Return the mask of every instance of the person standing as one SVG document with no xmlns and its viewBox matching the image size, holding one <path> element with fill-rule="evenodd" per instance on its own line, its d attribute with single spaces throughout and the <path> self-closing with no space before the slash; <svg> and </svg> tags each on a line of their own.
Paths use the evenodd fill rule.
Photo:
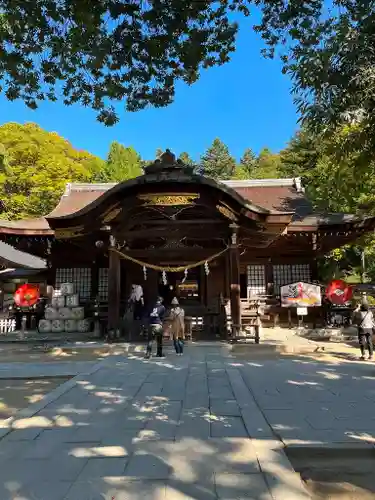
<svg viewBox="0 0 375 500">
<path fill-rule="evenodd" d="M 145 358 L 148 359 L 150 358 L 152 354 L 152 346 L 154 338 L 156 339 L 157 347 L 157 351 L 156 356 L 160 358 L 164 357 L 163 354 L 163 321 L 165 313 L 165 308 L 162 303 L 163 299 L 159 296 L 150 309 L 148 315 L 148 340 Z"/>
<path fill-rule="evenodd" d="M 355 321 L 358 326 L 358 337 L 361 353 L 361 360 L 365 360 L 365 348 L 367 347 L 369 354 L 368 358 L 370 361 L 373 357 L 373 339 L 372 339 L 374 323 L 374 319 L 373 314 L 369 307 L 367 303 L 362 303 L 362 305 L 357 307 L 355 311 Z"/>
<path fill-rule="evenodd" d="M 185 313 L 184 308 L 180 307 L 178 299 L 174 297 L 171 302 L 171 306 L 170 317 L 173 340 L 174 345 L 177 355 L 182 355 L 184 350 L 185 328 Z"/>
</svg>

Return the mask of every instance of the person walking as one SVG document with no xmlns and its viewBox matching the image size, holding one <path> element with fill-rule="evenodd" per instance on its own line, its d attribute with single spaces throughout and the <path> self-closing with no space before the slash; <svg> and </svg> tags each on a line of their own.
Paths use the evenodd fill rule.
<svg viewBox="0 0 375 500">
<path fill-rule="evenodd" d="M 174 345 L 175 349 L 177 355 L 183 355 L 185 334 L 185 312 L 183 308 L 179 304 L 177 297 L 174 297 L 171 302 L 170 319 Z"/>
<path fill-rule="evenodd" d="M 357 307 L 355 311 L 356 318 L 355 319 L 358 326 L 358 337 L 361 353 L 361 360 L 365 360 L 365 352 L 366 346 L 369 353 L 368 359 L 371 360 L 373 357 L 373 339 L 372 339 L 374 323 L 374 319 L 373 314 L 369 307 L 367 303 L 362 303 L 362 305 Z"/>
<path fill-rule="evenodd" d="M 145 358 L 148 359 L 150 358 L 152 354 L 152 347 L 154 338 L 156 339 L 157 349 L 156 356 L 163 359 L 163 321 L 165 313 L 165 308 L 162 303 L 163 299 L 160 297 L 158 297 L 153 305 L 150 309 L 148 315 L 148 340 Z"/>
</svg>

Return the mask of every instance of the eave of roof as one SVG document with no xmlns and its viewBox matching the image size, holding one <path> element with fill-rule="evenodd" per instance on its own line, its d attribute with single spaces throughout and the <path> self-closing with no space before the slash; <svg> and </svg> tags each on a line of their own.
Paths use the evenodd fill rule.
<svg viewBox="0 0 375 500">
<path fill-rule="evenodd" d="M 47 265 L 45 260 L 25 252 L 18 250 L 12 246 L 4 242 L 0 241 L 0 261 L 5 262 L 7 266 L 12 267 L 31 269 L 38 269 L 43 270 L 47 268 Z"/>
<path fill-rule="evenodd" d="M 53 235 L 54 231 L 50 227 L 45 217 L 39 217 L 41 218 L 18 220 L 15 221 L 3 220 L 0 219 L 0 233 L 11 234 L 18 235 L 16 234 L 35 235 Z"/>
</svg>

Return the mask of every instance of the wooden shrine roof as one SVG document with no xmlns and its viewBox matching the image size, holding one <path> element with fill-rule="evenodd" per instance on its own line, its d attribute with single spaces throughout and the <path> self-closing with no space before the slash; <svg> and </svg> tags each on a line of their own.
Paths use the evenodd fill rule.
<svg viewBox="0 0 375 500">
<path fill-rule="evenodd" d="M 45 260 L 33 255 L 23 251 L 21 251 L 8 244 L 4 242 L 0 241 L 0 262 L 8 267 L 16 268 L 31 269 L 43 270 L 47 268 L 47 265 Z"/>
<path fill-rule="evenodd" d="M 16 221 L 2 220 L 0 218 L 0 234 L 10 234 L 39 235 L 53 235 L 54 233 L 45 217 L 38 218 L 32 219 L 14 220 Z"/>
<path fill-rule="evenodd" d="M 318 214 L 313 212 L 312 205 L 306 196 L 299 177 L 294 179 L 229 180 L 219 181 L 224 187 L 234 191 L 247 202 L 258 208 L 274 213 L 293 213 L 293 217 L 287 231 L 297 232 L 304 231 L 315 231 L 329 227 L 336 230 L 345 226 L 349 229 L 351 225 L 359 229 L 363 226 L 368 231 L 369 218 L 361 218 L 348 214 Z M 57 206 L 48 216 L 39 218 L 14 221 L 0 220 L 0 233 L 7 234 L 41 235 L 53 235 L 54 231 L 51 228 L 47 219 L 53 219 L 68 216 L 85 208 L 117 185 L 116 183 L 69 183 Z"/>
<path fill-rule="evenodd" d="M 300 183 L 299 179 L 266 179 L 262 180 L 222 181 L 219 182 L 231 188 L 240 195 L 247 201 L 262 208 L 275 212 L 295 212 L 295 218 L 299 218 L 312 211 L 311 203 L 307 200 Z M 87 184 L 73 183 L 67 185 L 65 192 L 56 208 L 48 215 L 48 218 L 60 217 L 72 214 L 80 210 L 99 198 L 103 194 L 114 187 L 117 183 L 109 183 Z"/>
</svg>

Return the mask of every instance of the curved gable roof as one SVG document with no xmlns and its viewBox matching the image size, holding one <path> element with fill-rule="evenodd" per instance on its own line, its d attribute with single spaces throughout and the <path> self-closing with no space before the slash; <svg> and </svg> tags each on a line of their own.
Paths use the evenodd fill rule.
<svg viewBox="0 0 375 500">
<path fill-rule="evenodd" d="M 156 174 L 143 175 L 117 184 L 109 184 L 107 188 L 103 191 L 104 184 L 96 185 L 97 189 L 92 185 L 78 185 L 78 192 L 81 191 L 80 200 L 90 201 L 79 209 L 78 196 L 75 196 L 76 202 L 76 206 L 71 207 L 70 211 L 64 209 L 64 196 L 69 196 L 72 191 L 72 185 L 67 185 L 67 190 L 64 194 L 61 201 L 54 211 L 47 216 L 47 220 L 56 219 L 70 219 L 86 214 L 102 203 L 122 192 L 126 195 L 133 192 L 134 188 L 146 185 L 152 186 L 174 184 L 201 186 L 207 186 L 211 189 L 227 194 L 243 207 L 257 214 L 266 216 L 272 212 L 261 206 L 256 205 L 247 200 L 233 188 L 222 182 L 199 175 L 187 175 L 180 172 L 174 177 L 175 172 L 171 171 L 172 177 L 161 178 Z"/>
<path fill-rule="evenodd" d="M 217 181 L 201 176 L 191 176 L 180 181 L 209 186 L 229 195 L 244 207 L 257 213 L 266 215 L 272 213 L 279 212 L 290 214 L 294 213 L 300 217 L 312 212 L 311 205 L 306 198 L 302 189 L 298 189 L 299 179 L 275 179 L 232 181 Z M 64 193 L 59 203 L 53 211 L 47 215 L 47 219 L 64 218 L 71 218 L 85 213 L 109 197 L 121 190 L 127 191 L 138 185 L 151 184 L 157 184 L 161 181 L 153 180 L 145 181 L 151 177 L 146 175 L 120 183 L 100 183 L 92 184 L 76 183 L 68 184 Z"/>
</svg>

